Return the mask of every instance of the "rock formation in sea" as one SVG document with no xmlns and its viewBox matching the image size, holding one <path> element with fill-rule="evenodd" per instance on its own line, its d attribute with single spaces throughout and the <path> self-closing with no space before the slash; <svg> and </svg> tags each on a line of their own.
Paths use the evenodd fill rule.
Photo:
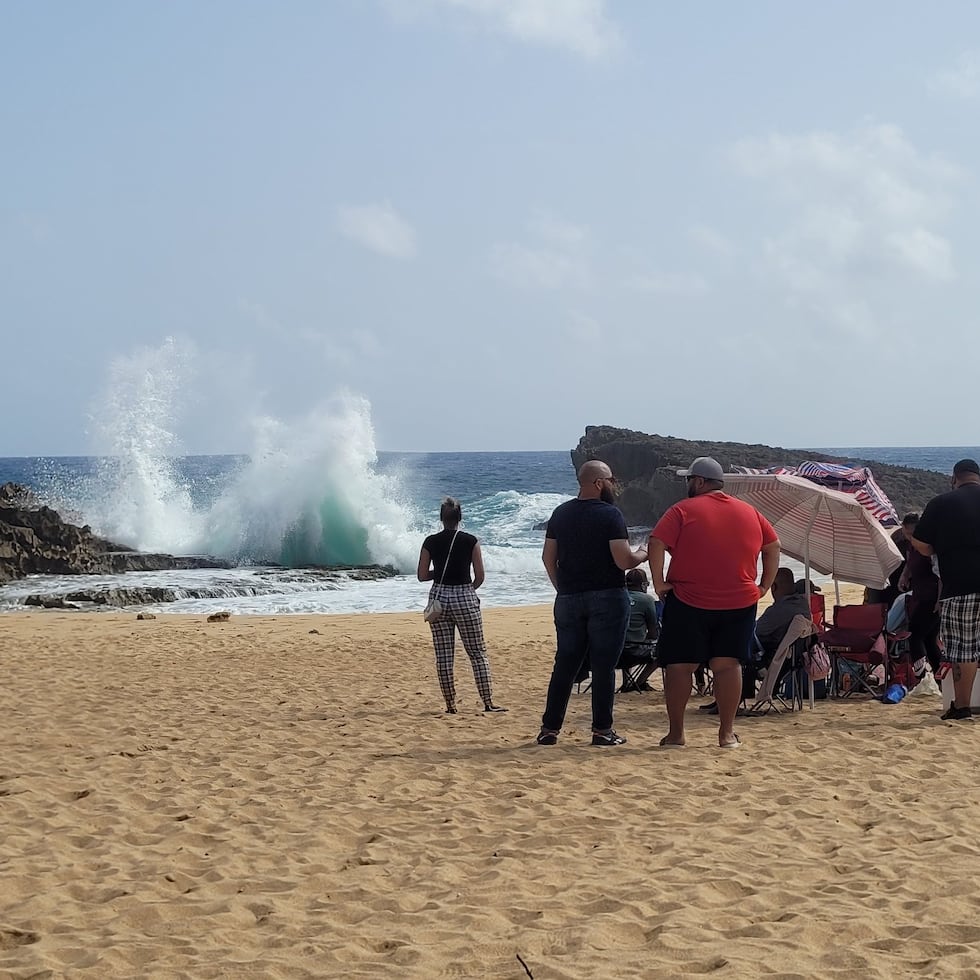
<svg viewBox="0 0 980 980">
<path fill-rule="evenodd" d="M 781 465 L 797 465 L 806 460 L 819 460 L 869 467 L 901 517 L 904 513 L 921 510 L 930 498 L 949 489 L 949 476 L 930 471 L 890 465 L 875 461 L 833 456 L 807 449 L 791 449 L 761 445 L 680 439 L 607 426 L 589 426 L 570 456 L 576 469 L 588 459 L 600 458 L 610 466 L 620 482 L 621 494 L 618 503 L 630 525 L 652 525 L 667 508 L 684 496 L 685 484 L 676 474 L 676 469 L 686 467 L 696 456 L 714 456 L 726 471 L 735 466 L 762 468 Z"/>
</svg>

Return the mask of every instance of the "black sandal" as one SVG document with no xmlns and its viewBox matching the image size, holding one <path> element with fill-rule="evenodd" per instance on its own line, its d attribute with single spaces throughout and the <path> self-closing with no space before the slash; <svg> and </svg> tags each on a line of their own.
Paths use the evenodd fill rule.
<svg viewBox="0 0 980 980">
<path fill-rule="evenodd" d="M 487 712 L 508 712 L 508 708 L 496 705 L 492 703 L 485 704 L 484 711 Z"/>
</svg>

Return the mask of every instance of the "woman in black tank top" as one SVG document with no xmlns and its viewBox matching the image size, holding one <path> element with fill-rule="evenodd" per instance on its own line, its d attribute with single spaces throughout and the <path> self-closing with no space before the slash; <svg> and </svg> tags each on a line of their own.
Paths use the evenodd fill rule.
<svg viewBox="0 0 980 980">
<path fill-rule="evenodd" d="M 447 713 L 457 713 L 454 673 L 454 647 L 457 628 L 470 660 L 477 688 L 486 712 L 501 712 L 507 710 L 493 703 L 491 672 L 486 653 L 480 604 L 476 591 L 484 581 L 484 566 L 479 543 L 476 537 L 460 530 L 461 507 L 454 498 L 446 498 L 439 509 L 444 531 L 426 537 L 421 548 L 417 573 L 419 581 L 433 581 L 429 598 L 438 597 L 444 611 L 439 619 L 430 623 L 435 653 L 437 674 Z"/>
</svg>

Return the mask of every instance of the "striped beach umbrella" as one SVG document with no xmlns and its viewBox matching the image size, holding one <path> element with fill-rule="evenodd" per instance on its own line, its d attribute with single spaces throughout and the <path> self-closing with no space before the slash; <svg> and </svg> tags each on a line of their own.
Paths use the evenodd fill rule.
<svg viewBox="0 0 980 980">
<path fill-rule="evenodd" d="M 898 527 L 899 520 L 893 504 L 878 484 L 868 467 L 852 467 L 827 462 L 805 461 L 796 466 L 780 466 L 763 469 L 735 466 L 733 472 L 756 475 L 775 474 L 800 476 L 826 487 L 854 495 L 873 515 L 884 526 Z"/>
<path fill-rule="evenodd" d="M 838 580 L 880 589 L 886 586 L 890 573 L 902 563 L 903 557 L 888 532 L 865 505 L 853 494 L 828 488 L 803 477 L 786 474 L 726 474 L 724 491 L 732 496 L 750 503 L 772 523 L 779 537 L 783 552 L 804 563 L 808 581 L 811 569 Z"/>
</svg>

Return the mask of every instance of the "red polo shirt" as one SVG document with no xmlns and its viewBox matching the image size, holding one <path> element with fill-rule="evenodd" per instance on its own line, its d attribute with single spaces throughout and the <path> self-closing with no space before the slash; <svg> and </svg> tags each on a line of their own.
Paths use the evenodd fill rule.
<svg viewBox="0 0 980 980">
<path fill-rule="evenodd" d="M 668 509 L 649 535 L 663 542 L 671 556 L 667 579 L 679 599 L 685 603 L 702 609 L 741 609 L 758 603 L 758 560 L 762 547 L 779 540 L 770 522 L 750 505 L 719 491 L 684 499 Z"/>
</svg>

